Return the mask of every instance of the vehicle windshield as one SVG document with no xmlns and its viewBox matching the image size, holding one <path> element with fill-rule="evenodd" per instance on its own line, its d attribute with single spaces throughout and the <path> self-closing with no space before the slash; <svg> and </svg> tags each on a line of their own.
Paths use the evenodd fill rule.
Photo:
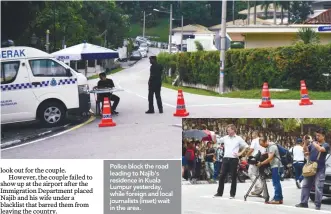
<svg viewBox="0 0 331 214">
<path fill-rule="evenodd" d="M 145 43 L 143 43 L 139 46 L 142 47 L 147 47 L 147 44 Z"/>
</svg>

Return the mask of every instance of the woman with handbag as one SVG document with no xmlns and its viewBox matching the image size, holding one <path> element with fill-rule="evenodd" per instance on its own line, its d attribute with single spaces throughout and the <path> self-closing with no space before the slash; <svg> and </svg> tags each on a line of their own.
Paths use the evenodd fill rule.
<svg viewBox="0 0 331 214">
<path fill-rule="evenodd" d="M 325 173 L 326 167 L 325 163 L 326 161 L 326 157 L 330 150 L 329 144 L 325 142 L 326 131 L 324 129 L 320 129 L 316 131 L 316 138 L 317 142 L 312 142 L 308 147 L 308 140 L 305 136 L 304 140 L 304 144 L 303 148 L 305 153 L 309 156 L 307 163 L 303 166 L 303 173 L 304 179 L 302 185 L 301 199 L 301 203 L 297 204 L 296 207 L 304 208 L 308 208 L 308 202 L 311 188 L 314 183 L 315 187 L 315 202 L 316 210 L 320 210 L 321 206 L 321 203 L 323 195 L 323 190 L 325 178 Z"/>
</svg>

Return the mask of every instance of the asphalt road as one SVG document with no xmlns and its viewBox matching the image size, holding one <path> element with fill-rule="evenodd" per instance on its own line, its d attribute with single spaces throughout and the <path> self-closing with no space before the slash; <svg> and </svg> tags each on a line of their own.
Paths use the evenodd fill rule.
<svg viewBox="0 0 331 214">
<path fill-rule="evenodd" d="M 297 208 L 294 205 L 300 202 L 301 190 L 297 189 L 293 180 L 282 182 L 283 193 L 284 201 L 284 205 L 275 205 L 265 204 L 263 198 L 247 198 L 247 201 L 244 201 L 244 196 L 249 187 L 252 182 L 242 183 L 238 183 L 237 188 L 237 194 L 235 199 L 229 199 L 230 183 L 225 184 L 224 196 L 220 198 L 219 197 L 215 198 L 213 196 L 216 192 L 218 186 L 217 184 L 195 185 L 182 185 L 182 206 L 183 214 L 212 214 L 229 213 L 244 214 L 249 213 L 250 209 L 255 214 L 278 214 L 289 213 L 293 214 L 324 213 L 331 213 L 331 203 L 330 199 L 324 199 L 320 211 L 315 210 L 315 206 L 311 200 L 309 203 L 309 209 Z M 268 182 L 268 188 L 271 199 L 273 197 L 274 191 L 271 182 Z"/>
<path fill-rule="evenodd" d="M 133 66 L 113 75 L 112 78 L 117 86 L 123 88 L 125 91 L 117 93 L 121 100 L 117 110 L 121 113 L 113 118 L 117 125 L 116 127 L 98 128 L 99 119 L 76 130 L 41 141 L 10 149 L 2 150 L 2 158 L 37 158 L 51 159 L 62 158 L 69 159 L 73 158 L 92 159 L 111 159 L 116 158 L 127 159 L 160 159 L 164 158 L 171 159 L 181 157 L 181 128 L 177 126 L 181 123 L 181 119 L 173 116 L 176 107 L 177 97 L 177 91 L 165 88 L 162 88 L 162 97 L 164 105 L 164 114 L 146 115 L 144 112 L 148 109 L 147 94 L 147 84 L 149 76 L 149 62 L 147 57 Z M 190 113 L 190 117 L 205 117 L 230 118 L 247 117 L 251 118 L 270 117 L 276 118 L 293 117 L 303 118 L 308 117 L 312 118 L 317 117 L 328 117 L 331 113 L 331 100 L 325 101 L 314 101 L 314 105 L 310 106 L 299 106 L 299 100 L 272 101 L 275 107 L 270 109 L 262 109 L 258 107 L 260 100 L 221 98 L 203 96 L 185 93 L 184 96 L 187 109 Z M 90 87 L 95 86 L 98 80 L 90 80 Z M 150 49 L 151 54 L 157 54 L 158 49 Z M 91 94 L 91 100 L 96 99 Z M 93 102 L 93 111 L 95 108 L 95 103 Z"/>
</svg>

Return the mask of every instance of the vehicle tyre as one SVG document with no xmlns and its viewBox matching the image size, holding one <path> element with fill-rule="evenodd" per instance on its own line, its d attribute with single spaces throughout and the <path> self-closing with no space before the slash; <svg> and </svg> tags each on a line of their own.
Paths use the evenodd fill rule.
<svg viewBox="0 0 331 214">
<path fill-rule="evenodd" d="M 66 117 L 66 112 L 65 108 L 62 103 L 56 102 L 47 102 L 41 105 L 37 113 L 38 115 L 38 117 L 43 124 L 44 125 L 48 127 L 55 127 L 62 124 L 64 121 Z"/>
<path fill-rule="evenodd" d="M 310 197 L 310 198 L 314 203 L 315 199 L 315 194 L 313 194 L 311 193 L 309 197 Z"/>
</svg>

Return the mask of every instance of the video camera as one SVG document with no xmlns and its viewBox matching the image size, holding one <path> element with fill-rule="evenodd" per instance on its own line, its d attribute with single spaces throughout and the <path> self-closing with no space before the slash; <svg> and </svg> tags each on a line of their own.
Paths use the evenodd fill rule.
<svg viewBox="0 0 331 214">
<path fill-rule="evenodd" d="M 268 157 L 268 153 L 262 154 L 261 153 L 259 150 L 258 153 L 254 156 L 252 156 L 248 157 L 248 164 L 255 165 L 257 165 L 258 162 L 262 162 L 266 160 Z M 269 176 L 271 173 L 271 171 L 270 164 L 266 164 L 259 167 L 259 171 L 261 175 Z"/>
</svg>

